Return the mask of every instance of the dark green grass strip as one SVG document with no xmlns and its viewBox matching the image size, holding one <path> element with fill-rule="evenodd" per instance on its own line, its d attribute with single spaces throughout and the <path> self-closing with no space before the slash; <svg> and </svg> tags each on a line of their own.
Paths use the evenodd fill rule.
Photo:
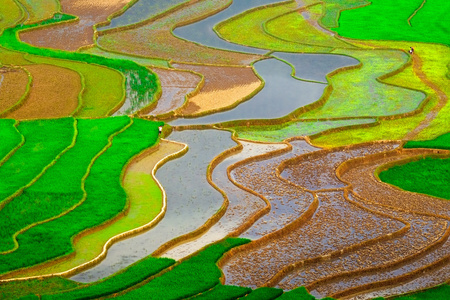
<svg viewBox="0 0 450 300">
<path fill-rule="evenodd" d="M 272 300 L 277 298 L 281 295 L 283 294 L 283 290 L 281 289 L 266 287 L 262 287 L 254 290 L 244 298 L 242 299 L 249 300 Z"/>
<path fill-rule="evenodd" d="M 251 292 L 251 288 L 235 286 L 231 286 L 219 284 L 210 290 L 190 298 L 188 299 L 203 300 L 233 300 L 238 298 L 243 297 Z"/>
<path fill-rule="evenodd" d="M 423 148 L 444 149 L 450 149 L 450 133 L 449 133 L 442 135 L 432 140 L 422 141 L 409 141 L 405 143 L 404 148 Z"/>
<path fill-rule="evenodd" d="M 0 168 L 0 204 L 2 206 L 6 204 L 5 200 L 17 191 L 31 182 L 37 176 L 65 149 L 71 144 L 74 136 L 74 119 L 70 118 L 63 118 L 65 119 L 28 121 L 21 122 L 18 127 L 19 132 L 24 135 L 25 141 L 24 145 L 15 152 L 13 156 L 6 161 Z"/>
<path fill-rule="evenodd" d="M 18 32 L 22 30 L 34 28 L 41 26 L 67 21 L 74 20 L 76 17 L 66 14 L 55 14 L 53 18 L 29 25 L 17 25 L 16 27 L 5 29 L 3 33 L 0 37 L 0 45 L 11 50 L 20 51 L 40 56 L 64 59 L 83 62 L 105 66 L 119 71 L 125 75 L 128 98 L 132 99 L 131 107 L 142 107 L 156 101 L 155 96 L 158 90 L 157 77 L 147 68 L 129 60 L 119 59 L 112 59 L 100 56 L 77 52 L 71 52 L 59 50 L 34 47 L 28 44 L 21 42 L 18 38 Z M 149 103 L 145 103 L 142 105 L 138 105 L 140 100 L 146 101 L 150 99 Z"/>
<path fill-rule="evenodd" d="M 379 0 L 372 1 L 371 5 L 355 9 L 342 11 L 339 20 L 339 27 L 334 29 L 342 36 L 358 39 L 371 40 L 385 40 L 412 41 L 450 45 L 450 40 L 449 36 L 450 28 L 450 24 L 448 16 L 450 9 L 450 2 L 447 0 L 442 0 L 426 1 L 425 5 L 420 8 L 424 0 L 396 1 L 394 6 L 391 0 Z M 411 26 L 407 23 L 410 18 Z"/>
<path fill-rule="evenodd" d="M 0 166 L 2 161 L 7 159 L 7 157 L 15 148 L 20 146 L 22 142 L 22 136 L 17 130 L 16 126 L 16 121 L 11 119 L 0 119 Z"/>
<path fill-rule="evenodd" d="M 450 181 L 450 159 L 426 158 L 417 161 L 413 161 L 402 165 L 395 166 L 380 173 L 379 178 L 384 182 L 400 187 L 400 188 L 408 191 L 426 194 L 450 200 L 450 185 L 448 184 Z"/>
<path fill-rule="evenodd" d="M 30 299 L 36 299 L 40 298 L 34 294 L 44 294 L 51 293 L 55 291 L 73 289 L 80 286 L 80 284 L 60 277 L 50 277 L 52 278 L 39 279 L 21 280 L 2 283 L 0 285 L 0 299 L 16 300 L 17 299 L 27 299 L 26 296 Z"/>
<path fill-rule="evenodd" d="M 175 260 L 167 258 L 156 258 L 150 256 L 113 275 L 101 281 L 90 284 L 60 293 L 52 295 L 42 295 L 41 300 L 54 300 L 59 299 L 64 300 L 87 299 L 92 299 L 112 294 L 119 292 L 139 283 L 144 280 L 158 273 L 164 269 L 175 263 Z"/>
<path fill-rule="evenodd" d="M 315 296 L 310 295 L 305 287 L 300 287 L 295 289 L 288 292 L 286 292 L 276 299 L 283 300 L 316 300 Z M 331 300 L 334 298 L 326 297 L 328 298 L 324 298 L 321 300 Z"/>
<path fill-rule="evenodd" d="M 176 266 L 170 271 L 154 279 L 148 283 L 121 296 L 116 297 L 120 299 L 181 299 L 196 295 L 212 288 L 220 283 L 221 272 L 216 263 L 224 253 L 232 248 L 250 242 L 246 239 L 229 238 L 216 244 L 211 245 L 196 255 Z"/>
<path fill-rule="evenodd" d="M 82 119 L 77 122 L 77 135 L 76 144 L 57 160 L 55 164 L 46 171 L 38 181 L 28 188 L 24 190 L 22 194 L 11 201 L 0 211 L 0 249 L 4 251 L 15 247 L 13 235 L 26 226 L 57 216 L 81 201 L 83 197 L 82 180 L 87 173 L 92 160 L 107 144 L 109 136 L 127 124 L 129 120 L 125 117 L 120 118 L 92 119 Z"/>
<path fill-rule="evenodd" d="M 448 300 L 450 297 L 450 285 L 446 284 L 444 284 L 436 287 L 419 292 L 403 296 L 397 297 L 393 298 L 395 299 L 402 300 Z M 384 298 L 379 298 L 382 299 Z"/>
<path fill-rule="evenodd" d="M 3 273 L 45 262 L 52 259 L 66 255 L 73 251 L 72 244 L 73 237 L 85 230 L 99 225 L 113 218 L 126 208 L 127 202 L 126 195 L 121 185 L 122 169 L 132 157 L 147 148 L 155 144 L 158 137 L 158 132 L 157 128 L 161 123 L 146 121 L 136 118 L 129 128 L 114 137 L 111 147 L 95 161 L 86 180 L 85 187 L 87 196 L 83 203 L 73 210 L 59 218 L 36 226 L 17 236 L 17 240 L 20 246 L 17 250 L 9 254 L 0 256 L 0 273 Z"/>
</svg>

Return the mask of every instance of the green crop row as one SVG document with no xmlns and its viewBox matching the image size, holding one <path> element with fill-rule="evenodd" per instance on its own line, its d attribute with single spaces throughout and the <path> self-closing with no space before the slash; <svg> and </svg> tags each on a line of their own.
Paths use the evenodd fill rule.
<svg viewBox="0 0 450 300">
<path fill-rule="evenodd" d="M 18 38 L 19 31 L 32 29 L 38 27 L 65 21 L 75 20 L 74 16 L 63 14 L 55 14 L 53 18 L 29 25 L 18 25 L 12 28 L 5 29 L 3 33 L 0 37 L 0 45 L 8 49 L 29 53 L 46 57 L 50 57 L 101 65 L 114 69 L 124 74 L 126 81 L 127 98 L 131 99 L 131 106 L 141 108 L 150 104 L 155 100 L 155 96 L 159 90 L 158 82 L 155 74 L 146 68 L 132 61 L 119 59 L 111 59 L 91 54 L 50 49 L 38 48 L 22 42 Z M 144 100 L 144 103 L 139 102 Z"/>
<path fill-rule="evenodd" d="M 399 1 L 393 6 L 391 0 L 379 0 L 373 2 L 369 5 L 355 9 L 342 11 L 339 20 L 339 27 L 334 29 L 337 32 L 342 36 L 358 39 L 371 40 L 387 40 L 410 41 L 433 43 L 440 43 L 446 45 L 450 45 L 450 41 L 448 37 L 448 11 L 450 11 L 450 2 L 446 0 L 427 1 L 423 6 L 424 0 Z"/>
<path fill-rule="evenodd" d="M 91 299 L 116 293 L 126 289 L 141 282 L 157 273 L 175 263 L 174 260 L 166 258 L 155 258 L 150 256 L 113 275 L 100 281 L 90 284 L 84 285 L 80 287 L 51 295 L 42 295 L 41 300 L 55 300 L 59 299 L 64 300 L 87 299 Z"/>
<path fill-rule="evenodd" d="M 450 159 L 426 158 L 417 161 L 413 161 L 402 165 L 395 166 L 380 173 L 379 177 L 382 181 L 399 187 L 408 191 L 426 194 L 450 200 L 450 185 L 447 184 L 450 182 Z"/>
<path fill-rule="evenodd" d="M 69 147 L 73 143 L 74 133 L 74 119 L 69 118 L 54 120 L 45 120 L 27 121 L 21 122 L 18 126 L 18 130 L 24 137 L 25 141 L 24 145 L 17 150 L 12 157 L 4 162 L 0 169 L 0 175 L 2 179 L 0 182 L 0 202 L 2 207 L 6 204 L 11 196 L 27 185 L 40 174 L 53 162 L 56 157 Z"/>
<path fill-rule="evenodd" d="M 133 290 L 116 298 L 120 299 L 180 299 L 195 295 L 208 290 L 220 283 L 221 272 L 216 263 L 224 253 L 232 248 L 249 242 L 249 240 L 243 239 L 229 238 L 221 242 L 208 246 L 205 250 L 176 266 L 170 271 L 156 278 L 139 288 Z"/>
<path fill-rule="evenodd" d="M 76 144 L 71 148 L 31 186 L 24 190 L 22 194 L 11 201 L 0 211 L 0 243 L 2 252 L 14 248 L 13 235 L 26 226 L 54 217 L 64 212 L 83 199 L 83 193 L 84 177 L 88 175 L 93 158 L 107 145 L 109 136 L 127 124 L 127 118 L 107 118 L 109 119 L 83 120 L 78 120 L 77 125 L 78 133 L 76 137 Z"/>
<path fill-rule="evenodd" d="M 58 218 L 31 228 L 17 236 L 17 241 L 20 246 L 13 252 L 0 256 L 0 274 L 21 268 L 32 266 L 73 252 L 72 243 L 73 238 L 82 231 L 99 225 L 113 218 L 127 208 L 127 199 L 121 184 L 123 168 L 132 157 L 157 142 L 158 132 L 157 127 L 162 124 L 138 119 L 133 121 L 126 117 L 122 117 L 128 120 L 129 124 L 123 128 L 125 130 L 114 137 L 112 144 L 105 152 L 96 159 L 85 182 L 86 197 L 76 208 Z"/>
<path fill-rule="evenodd" d="M 17 121 L 10 119 L 0 119 L 0 140 L 2 141 L 0 144 L 0 167 L 8 157 L 19 147 L 23 144 L 24 140 L 23 136 L 18 131 L 16 127 L 19 123 Z"/>
<path fill-rule="evenodd" d="M 405 143 L 404 148 L 422 148 L 443 149 L 450 149 L 450 133 L 449 133 L 442 135 L 432 140 L 422 141 L 409 141 Z"/>
<path fill-rule="evenodd" d="M 197 300 L 204 299 L 226 300 L 230 300 L 237 299 L 243 297 L 251 292 L 251 288 L 242 287 L 236 286 L 230 286 L 219 284 L 208 291 L 199 294 L 188 299 L 193 299 Z"/>
</svg>

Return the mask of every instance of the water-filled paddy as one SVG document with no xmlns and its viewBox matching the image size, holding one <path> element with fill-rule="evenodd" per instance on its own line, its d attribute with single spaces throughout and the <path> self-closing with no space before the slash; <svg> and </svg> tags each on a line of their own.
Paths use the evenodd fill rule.
<svg viewBox="0 0 450 300">
<path fill-rule="evenodd" d="M 262 77 L 265 82 L 264 88 L 257 94 L 249 100 L 241 104 L 237 107 L 231 110 L 195 119 L 180 119 L 169 123 L 173 125 L 204 124 L 212 124 L 235 120 L 252 119 L 272 119 L 282 117 L 290 113 L 298 108 L 316 101 L 320 98 L 326 86 L 325 84 L 316 83 L 301 81 L 296 79 L 291 76 L 291 67 L 283 62 L 275 59 L 267 59 L 254 64 L 255 71 Z"/>
<path fill-rule="evenodd" d="M 224 200 L 223 196 L 210 185 L 205 179 L 208 164 L 213 158 L 225 150 L 237 144 L 230 139 L 230 133 L 225 131 L 208 130 L 206 131 L 189 131 L 175 132 L 170 136 L 171 140 L 189 144 L 189 151 L 180 158 L 166 163 L 162 168 L 157 171 L 156 176 L 166 191 L 167 195 L 167 209 L 163 220 L 149 231 L 135 237 L 119 242 L 111 247 L 108 251 L 107 257 L 97 266 L 72 278 L 72 279 L 83 282 L 90 282 L 105 277 L 150 254 L 163 244 L 179 236 L 190 232 L 202 226 L 209 218 L 213 216 L 222 205 Z"/>
<path fill-rule="evenodd" d="M 216 48 L 248 53 L 263 54 L 269 52 L 266 50 L 243 46 L 225 41 L 217 35 L 213 28 L 215 25 L 243 12 L 249 9 L 260 6 L 273 3 L 282 2 L 282 0 L 234 0 L 231 5 L 224 10 L 216 14 L 198 22 L 192 24 L 177 28 L 173 31 L 176 36 L 191 41 L 207 46 Z"/>
</svg>

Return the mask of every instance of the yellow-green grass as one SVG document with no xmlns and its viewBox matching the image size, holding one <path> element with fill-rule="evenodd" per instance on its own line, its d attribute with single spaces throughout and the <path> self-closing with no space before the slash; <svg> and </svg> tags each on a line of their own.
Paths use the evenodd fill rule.
<svg viewBox="0 0 450 300">
<path fill-rule="evenodd" d="M 28 56 L 27 59 L 34 63 L 41 64 L 49 64 L 62 67 L 73 70 L 79 73 L 83 78 L 82 83 L 85 87 L 81 97 L 82 101 L 81 106 L 73 116 L 83 118 L 92 117 L 103 117 L 108 116 L 117 109 L 124 100 L 125 95 L 124 86 L 124 77 L 120 72 L 99 65 L 83 63 L 65 60 L 40 57 L 36 56 Z"/>
<path fill-rule="evenodd" d="M 131 60 L 139 64 L 144 66 L 161 67 L 169 68 L 169 61 L 161 59 L 153 58 L 147 58 L 129 55 L 112 52 L 102 49 L 96 45 L 92 47 L 88 47 L 80 50 L 80 52 L 85 53 L 106 57 L 114 59 L 120 59 Z"/>
<path fill-rule="evenodd" d="M 350 117 L 366 117 L 389 116 L 410 112 L 418 108 L 421 103 L 426 97 L 425 93 L 418 91 L 381 83 L 379 78 L 397 70 L 403 67 L 408 61 L 409 57 L 404 52 L 393 50 L 361 50 L 337 49 L 334 53 L 352 56 L 358 59 L 361 63 L 361 67 L 339 72 L 328 78 L 329 82 L 333 86 L 333 90 L 327 98 L 326 103 L 322 106 L 318 108 L 301 115 L 301 118 L 308 119 Z"/>
<path fill-rule="evenodd" d="M 28 227 L 65 213 L 84 198 L 83 181 L 89 173 L 92 163 L 96 156 L 107 145 L 109 136 L 126 125 L 127 118 L 109 118 L 107 119 L 81 119 L 77 121 L 76 143 L 49 168 L 34 184 L 27 188 L 4 207 L 0 212 L 0 226 L 2 230 L 0 234 L 0 243 L 2 249 L 13 249 L 18 246 L 15 242 L 15 236 Z"/>
<path fill-rule="evenodd" d="M 416 50 L 414 55 L 418 57 L 422 63 L 422 70 L 429 82 L 423 82 L 416 76 L 414 71 L 409 67 L 392 77 L 383 80 L 385 82 L 408 86 L 434 94 L 436 93 L 428 84 L 432 84 L 446 95 L 447 99 L 446 103 L 439 111 L 437 115 L 434 119 L 430 119 L 429 125 L 422 130 L 414 139 L 421 140 L 425 140 L 432 139 L 447 132 L 446 126 L 450 121 L 450 105 L 448 101 L 450 94 L 450 78 L 447 77 L 450 65 L 450 48 L 445 46 L 434 44 L 417 43 L 393 41 L 381 41 L 359 42 L 354 42 L 364 46 L 397 49 L 407 51 L 412 44 Z M 401 76 L 400 82 L 395 81 Z"/>
<path fill-rule="evenodd" d="M 17 150 L 14 155 L 4 162 L 0 169 L 0 175 L 2 179 L 0 182 L 0 206 L 2 207 L 12 198 L 10 197 L 19 192 L 25 187 L 41 176 L 44 171 L 52 164 L 57 157 L 73 145 L 75 121 L 70 118 L 61 119 L 46 121 L 41 120 L 21 122 L 18 126 L 18 130 L 24 137 L 25 141 L 24 145 Z"/>
<path fill-rule="evenodd" d="M 85 182 L 86 198 L 81 204 L 66 214 L 49 222 L 43 223 L 31 228 L 16 237 L 20 247 L 13 252 L 0 256 L 0 272 L 4 273 L 46 262 L 73 252 L 73 239 L 81 232 L 91 229 L 104 223 L 108 223 L 115 218 L 119 218 L 128 210 L 129 202 L 121 185 L 122 177 L 122 171 L 129 159 L 157 141 L 159 123 L 135 119 L 122 129 L 112 142 L 111 146 L 101 155 L 96 159 Z"/>
<path fill-rule="evenodd" d="M 324 14 L 320 21 L 323 26 L 330 28 L 338 27 L 338 19 L 341 11 L 369 4 L 369 0 L 327 0 L 323 2 L 324 7 Z M 310 2 L 318 2 L 315 0 L 306 0 L 307 3 L 310 4 Z"/>
<path fill-rule="evenodd" d="M 268 33 L 276 37 L 287 41 L 324 47 L 341 48 L 348 48 L 353 46 L 325 33 L 316 28 L 311 24 L 311 20 L 318 21 L 323 13 L 322 9 L 324 5 L 320 4 L 315 4 L 300 12 L 309 14 L 309 19 L 306 19 L 299 11 L 295 11 L 273 18 L 266 22 L 265 27 Z"/>
<path fill-rule="evenodd" d="M 11 65 L 20 66 L 33 64 L 31 62 L 25 59 L 25 53 L 11 50 L 3 47 L 0 47 L 0 65 Z"/>
<path fill-rule="evenodd" d="M 425 107 L 422 113 L 421 113 L 408 117 L 390 120 L 380 120 L 378 125 L 373 127 L 365 127 L 349 129 L 344 130 L 327 134 L 319 134 L 311 137 L 311 141 L 315 146 L 327 148 L 349 145 L 380 140 L 398 140 L 403 139 L 403 137 L 418 126 L 421 121 L 423 121 L 429 111 L 437 104 L 437 100 L 435 96 L 431 96 L 429 102 Z"/>
<path fill-rule="evenodd" d="M 280 142 L 288 138 L 299 136 L 306 136 L 330 129 L 344 127 L 361 124 L 369 124 L 375 122 L 375 119 L 355 119 L 351 120 L 321 121 L 304 122 L 294 121 L 279 125 L 252 126 L 248 127 L 243 126 L 234 128 L 238 138 L 255 141 L 266 142 Z"/>
<path fill-rule="evenodd" d="M 331 51 L 333 47 L 328 47 L 312 46 L 300 43 L 279 39 L 269 34 L 265 30 L 265 23 L 277 17 L 293 11 L 297 8 L 297 4 L 294 0 L 289 2 L 275 5 L 268 5 L 263 8 L 254 9 L 243 13 L 235 17 L 225 21 L 215 26 L 216 32 L 223 38 L 234 43 L 245 45 L 253 47 L 277 51 L 294 52 L 327 52 Z"/>
<path fill-rule="evenodd" d="M 24 16 L 24 12 L 22 8 L 13 0 L 2 0 L 0 7 L 0 34 L 2 33 L 5 28 L 12 26 L 16 24 L 21 21 Z"/>
<path fill-rule="evenodd" d="M 56 13 L 60 11 L 61 9 L 59 1 L 55 0 L 41 0 L 37 1 L 29 0 L 16 0 L 25 8 L 26 12 L 27 20 L 24 22 L 27 24 L 33 23 L 50 18 Z"/>
</svg>

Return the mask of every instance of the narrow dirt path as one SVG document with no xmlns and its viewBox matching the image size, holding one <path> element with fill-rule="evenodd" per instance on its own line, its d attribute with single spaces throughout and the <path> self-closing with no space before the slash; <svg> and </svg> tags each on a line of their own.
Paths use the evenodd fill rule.
<svg viewBox="0 0 450 300">
<path fill-rule="evenodd" d="M 404 138 L 406 140 L 411 140 L 415 138 L 420 132 L 430 125 L 430 124 L 434 119 L 440 111 L 448 102 L 448 98 L 446 94 L 434 83 L 430 80 L 422 70 L 422 65 L 423 67 L 422 61 L 419 55 L 415 53 L 412 55 L 413 65 L 413 69 L 416 75 L 421 81 L 434 90 L 438 98 L 438 104 L 434 107 L 430 111 L 422 122 L 413 130 L 407 134 Z"/>
</svg>

